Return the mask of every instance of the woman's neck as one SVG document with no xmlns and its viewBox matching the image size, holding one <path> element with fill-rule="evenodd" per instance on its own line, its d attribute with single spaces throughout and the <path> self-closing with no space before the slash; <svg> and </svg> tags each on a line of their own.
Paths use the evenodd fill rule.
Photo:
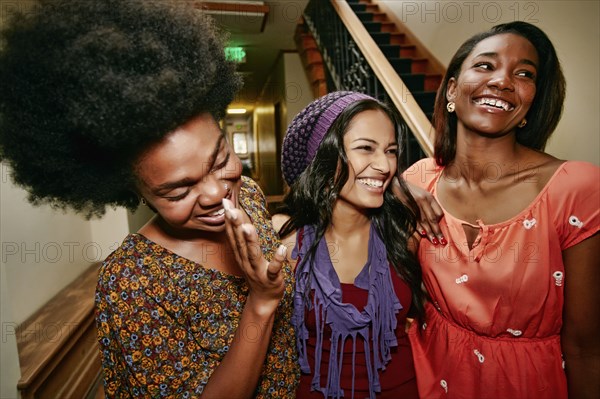
<svg viewBox="0 0 600 399">
<path fill-rule="evenodd" d="M 330 224 L 327 228 L 326 233 L 329 237 L 347 237 L 359 234 L 363 234 L 369 231 L 371 222 L 369 217 L 366 212 L 358 210 L 354 207 L 342 200 L 337 200 L 334 206 L 332 214 L 332 219 Z"/>
<path fill-rule="evenodd" d="M 454 159 L 445 171 L 445 175 L 450 178 L 461 179 L 476 183 L 484 180 L 497 179 L 503 176 L 513 173 L 516 168 L 523 158 L 524 147 L 517 143 L 513 134 L 509 134 L 501 137 L 490 138 L 472 134 L 461 134 L 460 131 L 457 135 L 457 141 L 456 154 Z"/>
</svg>

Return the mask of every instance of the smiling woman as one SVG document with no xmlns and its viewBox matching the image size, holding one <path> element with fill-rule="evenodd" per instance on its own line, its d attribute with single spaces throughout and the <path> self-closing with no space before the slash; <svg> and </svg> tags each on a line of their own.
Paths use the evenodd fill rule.
<svg viewBox="0 0 600 399">
<path fill-rule="evenodd" d="M 106 206 L 124 206 L 134 210 L 141 202 L 155 211 L 155 216 L 136 233 L 128 236 L 102 264 L 96 292 L 96 317 L 103 362 L 104 388 L 107 398 L 152 397 L 205 398 L 287 398 L 293 396 L 298 378 L 292 323 L 292 272 L 267 215 L 264 197 L 254 181 L 241 177 L 241 164 L 217 124 L 241 84 L 232 63 L 226 60 L 221 40 L 212 22 L 186 2 L 130 0 L 75 1 L 43 1 L 36 13 L 14 16 L 3 33 L 0 57 L 0 146 L 3 160 L 10 161 L 16 182 L 30 191 L 32 201 L 73 208 L 88 216 L 104 214 Z"/>
<path fill-rule="evenodd" d="M 542 152 L 560 117 L 565 94 L 565 83 L 556 52 L 548 37 L 539 28 L 524 22 L 514 22 L 497 26 L 466 41 L 453 57 L 436 99 L 434 122 L 437 130 L 435 158 L 420 161 L 404 173 L 407 181 L 426 190 L 433 197 L 434 207 L 423 212 L 430 217 L 420 221 L 431 240 L 421 239 L 418 250 L 424 284 L 431 300 L 427 303 L 424 324 L 411 326 L 410 336 L 413 346 L 420 396 L 428 398 L 595 398 L 600 397 L 600 306 L 600 265 L 597 254 L 600 250 L 600 169 L 590 163 L 561 160 Z M 439 226 L 432 225 L 434 208 L 444 211 Z"/>
<path fill-rule="evenodd" d="M 334 92 L 314 101 L 294 118 L 284 140 L 282 155 L 283 174 L 290 187 L 290 193 L 285 197 L 283 213 L 273 216 L 273 222 L 287 245 L 295 250 L 288 252 L 290 261 L 296 264 L 296 286 L 294 317 L 302 374 L 297 398 L 361 397 L 380 398 L 418 398 L 411 349 L 404 329 L 408 313 L 417 314 L 421 306 L 420 270 L 408 248 L 408 243 L 415 226 L 416 208 L 405 205 L 396 200 L 391 191 L 391 183 L 397 173 L 399 146 L 407 128 L 403 121 L 386 105 L 366 95 L 352 92 Z M 412 204 L 410 194 L 406 194 L 407 202 Z"/>
</svg>

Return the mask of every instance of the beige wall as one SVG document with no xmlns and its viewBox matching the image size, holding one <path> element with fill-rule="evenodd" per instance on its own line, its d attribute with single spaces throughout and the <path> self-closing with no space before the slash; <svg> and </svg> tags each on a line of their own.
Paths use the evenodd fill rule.
<svg viewBox="0 0 600 399">
<path fill-rule="evenodd" d="M 458 46 L 470 36 L 499 23 L 521 20 L 534 24 L 546 32 L 555 46 L 563 67 L 567 83 L 567 95 L 563 117 L 545 151 L 559 158 L 583 160 L 600 165 L 600 71 L 598 62 L 600 58 L 600 2 L 587 0 L 499 1 L 423 1 L 377 0 L 394 10 L 397 16 L 443 64 L 447 65 Z"/>
<path fill-rule="evenodd" d="M 10 178 L 10 170 L 5 164 L 0 164 L 1 173 L 0 192 L 0 223 L 2 311 L 1 318 L 2 329 L 0 386 L 2 386 L 1 398 L 17 398 L 16 384 L 20 374 L 16 344 L 15 328 L 63 288 L 77 277 L 91 264 L 102 260 L 119 244 L 127 232 L 127 218 L 124 210 L 110 210 L 102 220 L 88 221 L 77 215 L 54 210 L 47 206 L 34 207 L 27 202 L 27 195 L 24 190 L 13 185 Z"/>
<path fill-rule="evenodd" d="M 284 52 L 279 58 L 276 65 L 265 86 L 255 108 L 253 117 L 254 123 L 253 129 L 260 153 L 258 171 L 260 176 L 257 180 L 267 195 L 277 195 L 282 193 L 284 187 L 277 155 L 280 146 L 286 131 L 287 127 L 295 115 L 314 99 L 310 85 L 298 54 L 294 52 Z M 279 126 L 275 125 L 276 103 L 280 104 Z"/>
</svg>

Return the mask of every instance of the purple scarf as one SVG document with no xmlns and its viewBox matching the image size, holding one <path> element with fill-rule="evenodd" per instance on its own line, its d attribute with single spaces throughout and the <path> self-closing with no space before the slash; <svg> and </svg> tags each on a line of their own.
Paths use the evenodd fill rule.
<svg viewBox="0 0 600 399">
<path fill-rule="evenodd" d="M 320 240 L 313 261 L 302 264 L 315 238 L 314 226 L 305 226 L 298 236 L 301 241 L 296 244 L 292 256 L 299 257 L 296 272 L 296 287 L 294 299 L 294 314 L 292 322 L 296 330 L 300 366 L 303 373 L 310 373 L 311 368 L 308 362 L 306 341 L 308 337 L 308 332 L 305 322 L 305 309 L 316 311 L 316 340 L 314 374 L 311 385 L 312 390 L 320 391 L 327 397 L 339 398 L 344 396 L 340 381 L 344 344 L 347 338 L 351 338 L 353 343 L 352 364 L 353 373 L 352 396 L 354 398 L 354 382 L 356 343 L 357 334 L 364 339 L 367 372 L 368 372 L 370 398 L 375 399 L 375 394 L 381 391 L 378 370 L 384 370 L 391 357 L 390 348 L 397 346 L 395 331 L 397 324 L 396 314 L 402 308 L 392 285 L 390 269 L 384 244 L 372 225 L 370 231 L 367 262 L 353 284 L 368 291 L 368 302 L 363 311 L 359 312 L 355 306 L 342 302 L 342 293 L 339 279 L 332 265 L 325 239 Z M 320 382 L 323 333 L 325 325 L 329 325 L 331 329 L 331 347 L 326 387 L 321 387 Z M 308 303 L 306 299 L 310 297 L 310 291 L 314 292 L 312 303 Z M 310 288 L 308 286 L 310 274 Z"/>
</svg>

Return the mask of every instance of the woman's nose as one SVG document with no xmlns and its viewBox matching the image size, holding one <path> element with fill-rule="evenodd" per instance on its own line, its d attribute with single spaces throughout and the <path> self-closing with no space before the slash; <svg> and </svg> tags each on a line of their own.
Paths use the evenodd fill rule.
<svg viewBox="0 0 600 399">
<path fill-rule="evenodd" d="M 390 171 L 390 160 L 388 156 L 384 153 L 382 152 L 377 152 L 372 156 L 374 157 L 371 163 L 371 167 L 381 173 L 389 173 Z"/>
<path fill-rule="evenodd" d="M 231 189 L 231 183 L 228 181 L 220 180 L 215 175 L 211 174 L 207 176 L 199 187 L 199 191 L 197 198 L 198 204 L 203 207 L 211 207 L 221 203 L 222 199 L 226 197 Z"/>
<path fill-rule="evenodd" d="M 488 86 L 495 87 L 500 90 L 514 90 L 514 85 L 512 77 L 512 73 L 506 70 L 502 69 L 497 69 L 494 73 L 488 83 Z"/>
</svg>

